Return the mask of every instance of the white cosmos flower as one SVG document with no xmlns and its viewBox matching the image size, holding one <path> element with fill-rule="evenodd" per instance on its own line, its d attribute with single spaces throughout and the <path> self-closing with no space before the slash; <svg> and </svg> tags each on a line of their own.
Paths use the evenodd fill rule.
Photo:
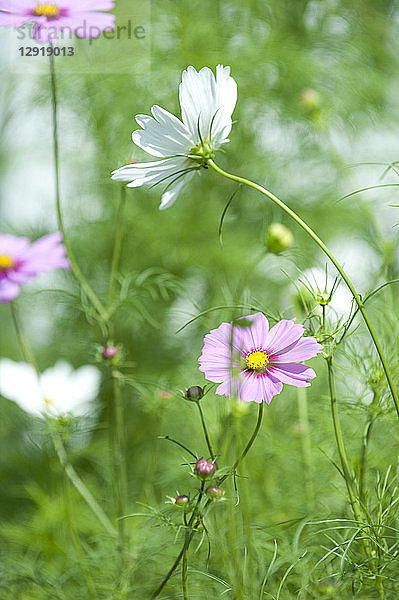
<svg viewBox="0 0 399 600">
<path fill-rule="evenodd" d="M 0 359 L 0 394 L 9 399 L 14 401 L 23 409 L 33 415 L 43 417 L 45 414 L 52 417 L 61 417 L 69 415 L 76 416 L 82 416 L 90 412 L 92 402 L 97 397 L 100 383 L 100 372 L 96 367 L 88 365 L 81 367 L 75 371 L 66 361 L 58 361 L 55 366 L 45 370 L 39 377 L 32 365 L 25 363 L 17 363 L 9 359 Z"/>
<path fill-rule="evenodd" d="M 231 116 L 237 100 L 237 84 L 230 75 L 230 68 L 219 64 L 216 68 L 216 77 L 210 69 L 205 67 L 198 72 L 190 65 L 183 73 L 179 89 L 182 121 L 156 104 L 151 109 L 152 116 L 144 115 L 136 115 L 136 121 L 142 129 L 133 132 L 132 136 L 133 142 L 151 155 L 163 159 L 158 161 L 130 164 L 118 169 L 112 173 L 112 179 L 119 181 L 129 181 L 128 187 L 139 187 L 145 184 L 155 185 L 161 183 L 165 184 L 166 189 L 162 196 L 160 209 L 165 209 L 174 203 L 181 189 L 194 173 L 203 167 L 221 145 L 227 142 L 232 125 Z"/>
</svg>

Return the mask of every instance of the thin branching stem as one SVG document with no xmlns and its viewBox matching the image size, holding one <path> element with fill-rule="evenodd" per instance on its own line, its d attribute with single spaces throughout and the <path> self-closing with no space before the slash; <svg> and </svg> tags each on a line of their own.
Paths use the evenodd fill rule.
<svg viewBox="0 0 399 600">
<path fill-rule="evenodd" d="M 196 506 L 194 509 L 188 524 L 188 539 L 186 535 L 183 547 L 179 554 L 176 558 L 172 566 L 163 580 L 151 597 L 151 600 L 153 600 L 158 597 L 162 590 L 173 574 L 179 565 L 191 542 L 195 529 L 201 523 L 201 517 L 199 517 L 193 526 L 194 521 L 197 515 L 198 507 L 203 495 L 203 485 L 201 491 L 198 497 Z M 263 402 L 259 404 L 258 417 L 256 425 L 251 437 L 240 456 L 233 465 L 232 472 L 225 475 L 218 481 L 221 483 L 227 479 L 232 473 L 234 473 L 245 457 L 248 453 L 254 442 L 259 432 L 262 420 L 263 412 Z M 203 515 L 213 500 L 208 499 L 204 506 Z"/>
<path fill-rule="evenodd" d="M 271 200 L 293 219 L 317 244 L 335 266 L 351 293 L 363 318 L 380 359 L 394 403 L 398 417 L 399 419 L 399 398 L 395 388 L 390 370 L 379 340 L 362 301 L 354 286 L 346 273 L 338 261 L 329 249 L 319 237 L 298 215 L 276 196 L 263 187 L 247 179 L 228 173 L 216 165 L 212 159 L 209 159 L 207 163 L 210 166 L 218 173 L 229 179 L 248 186 L 256 190 Z"/>
</svg>

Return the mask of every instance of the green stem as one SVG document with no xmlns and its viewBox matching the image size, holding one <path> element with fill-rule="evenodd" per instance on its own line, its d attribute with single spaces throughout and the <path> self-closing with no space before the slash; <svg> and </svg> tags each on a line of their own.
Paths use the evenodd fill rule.
<svg viewBox="0 0 399 600">
<path fill-rule="evenodd" d="M 197 404 L 200 415 L 203 430 L 208 449 L 211 459 L 215 459 L 215 454 L 212 448 L 206 425 L 204 416 L 201 405 L 200 404 L 200 400 L 195 403 Z"/>
<path fill-rule="evenodd" d="M 243 451 L 236 461 L 233 466 L 233 474 L 239 466 L 246 456 L 253 444 L 257 436 L 261 426 L 263 414 L 263 401 L 258 406 L 258 416 L 256 425 L 252 435 L 250 439 L 245 447 Z M 220 479 L 222 483 L 228 475 L 226 475 Z"/>
<path fill-rule="evenodd" d="M 126 201 L 126 188 L 124 184 L 121 188 L 121 193 L 119 206 L 118 210 L 116 231 L 110 278 L 108 297 L 108 310 L 110 310 L 114 299 L 116 278 L 118 270 L 121 252 L 123 234 L 124 216 Z"/>
<path fill-rule="evenodd" d="M 192 513 L 189 521 L 187 525 L 184 544 L 182 549 L 167 574 L 164 578 L 161 583 L 152 595 L 150 600 L 153 600 L 158 597 L 162 590 L 173 574 L 179 565 L 183 557 L 187 552 L 196 528 L 200 522 L 200 518 L 198 518 L 193 528 L 193 524 L 198 512 L 198 508 L 203 496 L 204 486 L 204 482 L 202 482 L 200 492 L 198 496 L 197 501 Z M 206 507 L 210 501 L 208 500 Z M 182 576 L 183 579 L 183 573 Z"/>
<path fill-rule="evenodd" d="M 399 418 L 399 398 L 395 389 L 390 370 L 373 326 L 371 322 L 361 299 L 348 276 L 330 250 L 311 228 L 292 210 L 283 202 L 279 198 L 263 187 L 247 179 L 228 173 L 216 165 L 212 159 L 209 159 L 207 164 L 220 174 L 229 179 L 248 186 L 256 190 L 271 200 L 292 218 L 316 243 L 327 256 L 336 268 L 349 289 L 361 313 L 380 359 L 394 403 Z"/>
<path fill-rule="evenodd" d="M 73 467 L 69 462 L 62 440 L 52 431 L 52 436 L 53 442 L 56 452 L 61 464 L 65 470 L 67 476 L 86 502 L 110 536 L 116 537 L 117 533 L 114 527 L 91 493 L 80 478 Z"/>
<path fill-rule="evenodd" d="M 107 314 L 101 302 L 84 277 L 74 257 L 66 234 L 61 207 L 60 190 L 59 163 L 58 136 L 57 107 L 57 93 L 54 57 L 51 53 L 49 57 L 50 71 L 51 97 L 52 109 L 53 143 L 54 164 L 55 186 L 56 202 L 58 222 L 58 226 L 63 236 L 63 241 L 67 251 L 67 255 L 70 262 L 72 271 L 75 277 L 78 281 L 83 291 L 101 318 L 105 321 L 107 320 Z"/>
<path fill-rule="evenodd" d="M 64 469 L 64 481 L 65 497 L 67 518 L 72 539 L 76 552 L 79 564 L 88 589 L 91 600 L 97 600 L 97 595 L 93 580 L 87 567 L 85 554 L 73 519 L 71 499 L 70 496 L 70 482 Z"/>
<path fill-rule="evenodd" d="M 353 485 L 353 478 L 349 464 L 344 443 L 339 419 L 336 395 L 332 361 L 332 357 L 330 356 L 326 358 L 328 373 L 328 379 L 330 395 L 331 412 L 333 423 L 336 442 L 341 464 L 342 470 L 346 485 L 353 513 L 356 521 L 360 523 L 362 520 L 358 503 L 356 497 Z"/>
<path fill-rule="evenodd" d="M 29 346 L 26 342 L 20 326 L 16 306 L 14 302 L 10 302 L 10 306 L 12 318 L 16 333 L 19 345 L 23 356 L 27 362 L 33 366 L 37 374 L 40 375 L 40 371 L 33 354 Z"/>
<path fill-rule="evenodd" d="M 306 388 L 299 388 L 297 390 L 298 414 L 301 430 L 300 432 L 304 465 L 305 466 L 304 473 L 306 496 L 310 507 L 313 508 L 314 504 L 314 498 L 312 478 L 312 459 L 311 442 L 309 422 L 308 411 L 307 393 Z"/>
<path fill-rule="evenodd" d="M 66 474 L 88 505 L 93 511 L 105 529 L 111 536 L 115 537 L 117 533 L 115 529 L 106 515 L 95 499 L 89 491 L 72 466 L 68 461 L 66 453 L 61 440 L 51 431 L 54 446 L 60 461 L 65 470 Z M 25 340 L 20 327 L 15 306 L 11 303 L 12 316 L 20 347 L 25 360 L 33 366 L 40 377 L 40 372 L 33 354 L 29 346 Z"/>
<path fill-rule="evenodd" d="M 364 487 L 365 485 L 365 477 L 367 461 L 367 454 L 368 446 L 375 418 L 374 417 L 370 417 L 366 424 L 363 435 L 362 442 L 362 446 L 360 463 L 359 472 L 359 497 L 362 503 L 365 499 Z"/>
<path fill-rule="evenodd" d="M 183 596 L 184 600 L 189 600 L 188 591 L 187 565 L 187 551 L 186 544 L 183 548 L 182 565 L 182 584 Z"/>
<path fill-rule="evenodd" d="M 118 524 L 119 534 L 122 554 L 125 555 L 126 547 L 125 519 L 123 518 L 127 513 L 127 500 L 128 494 L 125 455 L 125 424 L 119 377 L 113 373 L 113 389 L 115 424 L 115 457 L 116 477 L 117 483 L 116 490 L 117 494 Z"/>
<path fill-rule="evenodd" d="M 151 600 L 153 600 L 158 597 L 162 590 L 177 568 L 189 546 L 189 545 L 194 534 L 193 528 L 189 533 L 189 542 L 186 538 L 182 549 L 164 579 L 151 597 Z M 234 473 L 251 448 L 258 434 L 261 425 L 263 413 L 263 402 L 259 404 L 258 417 L 256 425 L 251 437 L 240 456 L 236 461 L 233 466 L 232 472 Z M 196 506 L 194 509 L 187 527 L 191 528 L 195 519 L 198 507 L 203 495 L 204 482 L 199 495 Z M 220 484 L 227 479 L 231 473 L 228 473 L 222 477 L 219 481 Z M 204 507 L 203 514 L 213 500 L 208 499 Z M 199 518 L 194 525 L 194 529 L 200 522 Z M 188 544 L 186 548 L 186 543 Z"/>
</svg>

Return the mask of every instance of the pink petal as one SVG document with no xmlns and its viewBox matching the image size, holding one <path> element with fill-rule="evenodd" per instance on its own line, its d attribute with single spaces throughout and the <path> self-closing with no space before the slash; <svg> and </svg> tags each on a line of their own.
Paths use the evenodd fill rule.
<svg viewBox="0 0 399 600">
<path fill-rule="evenodd" d="M 273 355 L 295 342 L 303 335 L 304 327 L 299 324 L 295 324 L 295 318 L 291 320 L 287 320 L 283 319 L 271 328 L 267 336 L 265 349 L 266 349 L 269 355 Z"/>
<path fill-rule="evenodd" d="M 216 388 L 215 392 L 220 395 L 227 397 L 234 396 L 239 396 L 240 384 L 240 379 L 237 377 L 231 377 L 231 374 L 228 374 L 220 385 Z"/>
<path fill-rule="evenodd" d="M 263 313 L 259 312 L 244 318 L 245 320 L 251 323 L 251 327 L 242 328 L 242 335 L 244 342 L 245 350 L 248 351 L 259 348 L 264 348 L 269 329 L 269 322 Z"/>
<path fill-rule="evenodd" d="M 63 0 L 62 4 L 62 8 L 69 8 L 70 10 L 75 12 L 80 11 L 86 12 L 87 11 L 106 11 L 110 10 L 114 8 L 114 0 L 79 0 L 79 5 L 77 6 L 76 0 Z"/>
<path fill-rule="evenodd" d="M 15 299 L 19 295 L 20 289 L 16 283 L 12 282 L 7 279 L 0 279 L 0 302 L 7 303 Z"/>
<path fill-rule="evenodd" d="M 241 400 L 247 402 L 253 401 L 257 403 L 261 403 L 264 399 L 264 393 L 263 386 L 261 381 L 262 377 L 257 377 L 253 375 L 245 375 L 241 386 L 239 391 L 239 395 Z"/>
<path fill-rule="evenodd" d="M 115 27 L 114 23 L 115 17 L 113 14 L 107 13 L 98 13 L 94 12 L 90 13 L 81 12 L 76 14 L 73 19 L 70 19 L 71 23 L 69 26 L 73 29 L 76 35 L 83 38 L 95 38 L 100 36 L 103 30 L 113 30 Z"/>
<path fill-rule="evenodd" d="M 306 365 L 291 363 L 293 364 L 286 364 L 282 363 L 277 366 L 274 365 L 270 367 L 269 372 L 283 383 L 299 387 L 306 387 L 310 386 L 309 379 L 312 379 L 316 377 L 315 371 Z"/>
<path fill-rule="evenodd" d="M 9 256 L 14 259 L 18 259 L 26 250 L 30 245 L 30 240 L 25 237 L 18 237 L 8 234 L 0 234 L 0 255 L 4 255 Z"/>
<path fill-rule="evenodd" d="M 300 362 L 315 357 L 324 347 L 316 341 L 314 337 L 307 337 L 301 339 L 280 351 L 273 356 L 273 362 L 280 363 Z"/>
</svg>

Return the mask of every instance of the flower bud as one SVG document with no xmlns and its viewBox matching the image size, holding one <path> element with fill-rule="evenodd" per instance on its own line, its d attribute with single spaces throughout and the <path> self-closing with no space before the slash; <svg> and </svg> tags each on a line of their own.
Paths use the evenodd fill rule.
<svg viewBox="0 0 399 600">
<path fill-rule="evenodd" d="M 197 462 L 194 469 L 195 474 L 202 480 L 204 481 L 208 479 L 212 476 L 215 471 L 215 466 L 213 462 L 208 461 L 201 457 Z"/>
<path fill-rule="evenodd" d="M 317 591 L 320 595 L 325 597 L 326 596 L 330 598 L 333 593 L 336 592 L 335 586 L 336 588 L 336 582 L 335 578 L 332 577 L 328 579 L 323 579 L 319 581 L 317 587 Z"/>
<path fill-rule="evenodd" d="M 189 498 L 187 495 L 181 494 L 182 495 L 178 495 L 175 499 L 175 505 L 176 505 L 180 507 L 185 506 L 189 503 Z"/>
<path fill-rule="evenodd" d="M 320 108 L 321 104 L 321 97 L 319 93 L 315 90 L 311 88 L 307 88 L 302 91 L 300 98 L 303 107 L 310 111 L 314 111 Z"/>
<path fill-rule="evenodd" d="M 111 359 L 115 357 L 116 357 L 119 352 L 118 348 L 115 346 L 111 345 L 108 345 L 104 346 L 101 353 L 103 358 L 106 359 Z"/>
<path fill-rule="evenodd" d="M 294 243 L 294 238 L 292 232 L 285 226 L 279 223 L 272 223 L 269 227 L 266 234 L 266 244 L 269 251 L 275 254 L 278 254 L 283 251 L 291 247 Z"/>
<path fill-rule="evenodd" d="M 185 394 L 186 398 L 187 399 L 194 402 L 198 402 L 203 397 L 204 393 L 203 389 L 199 386 L 191 386 L 191 387 L 187 389 Z"/>
<path fill-rule="evenodd" d="M 216 485 L 211 485 L 207 487 L 206 491 L 206 495 L 211 499 L 220 499 L 224 496 L 224 491 L 220 486 Z"/>
<path fill-rule="evenodd" d="M 168 400 L 172 398 L 173 396 L 171 392 L 163 389 L 158 391 L 158 395 L 159 399 L 164 400 Z"/>
</svg>

